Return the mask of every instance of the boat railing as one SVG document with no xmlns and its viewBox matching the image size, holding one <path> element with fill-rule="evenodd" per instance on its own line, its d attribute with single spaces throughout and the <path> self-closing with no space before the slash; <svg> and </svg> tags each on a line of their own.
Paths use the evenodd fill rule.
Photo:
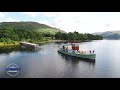
<svg viewBox="0 0 120 90">
<path fill-rule="evenodd" d="M 91 53 L 88 51 L 76 51 L 69 49 L 66 50 L 66 49 L 61 48 L 60 50 L 67 52 L 78 54 L 91 55 L 96 53 Z"/>
</svg>

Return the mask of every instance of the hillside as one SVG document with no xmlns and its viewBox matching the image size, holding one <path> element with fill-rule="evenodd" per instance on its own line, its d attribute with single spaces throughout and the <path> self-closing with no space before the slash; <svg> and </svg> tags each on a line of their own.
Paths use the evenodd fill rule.
<svg viewBox="0 0 120 90">
<path fill-rule="evenodd" d="M 44 42 L 55 39 L 60 40 L 70 40 L 68 41 L 74 40 L 72 41 L 76 40 L 80 41 L 93 40 L 100 40 L 104 38 L 99 35 L 84 34 L 76 32 L 72 32 L 66 33 L 65 31 L 55 28 L 49 26 L 44 24 L 42 24 L 35 22 L 3 22 L 1 23 L 0 24 L 0 43 L 2 43 L 2 45 L 7 44 L 14 44 L 16 42 L 18 43 L 20 41 L 25 41 L 35 43 L 39 43 Z"/>
<path fill-rule="evenodd" d="M 67 33 L 62 30 L 48 26 L 49 25 L 42 24 L 35 22 L 1 22 L 0 25 L 0 45 L 2 42 L 2 45 L 7 44 L 14 44 L 15 42 L 22 41 L 32 42 L 34 43 L 47 41 L 53 39 L 57 32 L 65 33 Z"/>
<path fill-rule="evenodd" d="M 109 39 L 120 39 L 120 31 L 108 31 L 104 32 L 97 32 L 92 34 L 95 35 L 100 35 L 104 37 L 102 38 Z"/>
<path fill-rule="evenodd" d="M 0 30 L 4 28 L 5 29 L 10 29 L 23 30 L 29 30 L 37 32 L 47 33 L 54 34 L 60 31 L 60 32 L 65 33 L 65 31 L 55 28 L 49 26 L 44 24 L 41 24 L 37 22 L 1 22 L 0 25 Z"/>
</svg>

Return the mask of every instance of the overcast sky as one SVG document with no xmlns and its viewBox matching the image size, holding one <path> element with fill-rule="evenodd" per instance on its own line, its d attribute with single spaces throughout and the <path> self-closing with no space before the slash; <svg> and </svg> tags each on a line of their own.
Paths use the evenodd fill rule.
<svg viewBox="0 0 120 90">
<path fill-rule="evenodd" d="M 56 27 L 61 29 L 67 32 L 70 32 L 77 31 L 81 33 L 91 33 L 98 32 L 109 31 L 120 30 L 120 12 L 0 12 L 0 22 L 4 22 L 7 21 L 5 22 L 14 21 L 32 21 L 41 23 L 49 25 L 53 27 Z"/>
</svg>

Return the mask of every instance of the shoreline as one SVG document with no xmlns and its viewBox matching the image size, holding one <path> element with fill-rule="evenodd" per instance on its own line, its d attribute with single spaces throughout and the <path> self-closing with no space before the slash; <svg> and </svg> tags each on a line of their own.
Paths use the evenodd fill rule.
<svg viewBox="0 0 120 90">
<path fill-rule="evenodd" d="M 86 42 L 88 41 L 81 41 L 75 40 L 75 41 L 63 40 L 49 40 L 49 41 L 37 42 L 37 44 L 42 44 L 49 43 L 62 42 L 76 42 L 77 43 Z"/>
<path fill-rule="evenodd" d="M 68 40 L 48 40 L 50 41 L 46 41 L 49 42 L 68 42 Z"/>
<path fill-rule="evenodd" d="M 75 42 L 75 43 L 88 42 L 92 40 L 87 40 L 83 41 L 77 40 L 72 41 L 66 40 L 50 40 L 46 42 Z"/>
<path fill-rule="evenodd" d="M 87 42 L 91 40 L 82 41 L 74 40 L 75 41 L 63 40 L 48 40 L 50 41 L 37 42 L 35 43 L 38 44 L 43 44 L 53 42 L 77 42 L 75 43 Z M 0 42 L 0 47 L 9 46 L 15 46 L 20 45 L 19 41 L 18 40 L 15 44 L 11 43 L 12 44 L 5 44 L 2 42 Z"/>
</svg>

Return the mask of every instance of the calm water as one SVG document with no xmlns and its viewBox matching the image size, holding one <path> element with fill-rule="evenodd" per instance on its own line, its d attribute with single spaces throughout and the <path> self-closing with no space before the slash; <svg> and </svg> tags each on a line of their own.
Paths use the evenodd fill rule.
<svg viewBox="0 0 120 90">
<path fill-rule="evenodd" d="M 24 78 L 97 78 L 95 77 L 102 78 L 114 78 L 119 77 L 120 79 L 120 41 L 118 40 L 98 40 L 100 41 L 95 41 L 89 42 L 79 43 L 81 51 L 82 50 L 95 50 L 96 56 L 96 61 L 94 62 L 83 60 L 77 59 L 79 58 L 74 58 L 64 55 L 60 54 L 57 52 L 58 48 L 59 45 L 63 43 L 49 43 L 41 46 L 41 49 L 36 51 L 31 51 L 21 50 L 18 48 L 0 49 L 0 78 L 12 78 L 6 73 L 5 69 L 9 64 L 14 63 L 18 65 L 21 69 L 18 75 L 13 78 L 17 78 L 15 77 Z"/>
</svg>

